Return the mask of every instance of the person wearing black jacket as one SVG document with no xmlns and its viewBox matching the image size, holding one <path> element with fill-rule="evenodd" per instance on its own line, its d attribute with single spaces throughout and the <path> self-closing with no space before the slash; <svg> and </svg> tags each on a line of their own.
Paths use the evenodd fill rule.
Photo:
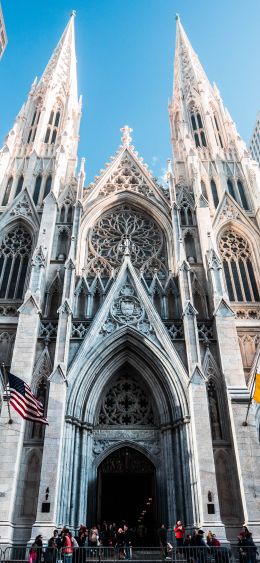
<svg viewBox="0 0 260 563">
<path fill-rule="evenodd" d="M 125 559 L 129 560 L 130 558 L 131 560 L 131 553 L 132 537 L 132 533 L 130 529 L 129 531 L 128 525 L 125 523 L 123 528 L 124 532 L 124 539 L 125 555 Z"/>
</svg>

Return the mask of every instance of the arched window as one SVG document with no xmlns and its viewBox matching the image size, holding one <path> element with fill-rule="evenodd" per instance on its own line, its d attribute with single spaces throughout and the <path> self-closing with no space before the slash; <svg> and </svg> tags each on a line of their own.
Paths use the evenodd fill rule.
<svg viewBox="0 0 260 563">
<path fill-rule="evenodd" d="M 215 133 L 217 144 L 221 146 L 222 149 L 223 147 L 222 139 L 221 137 L 219 125 L 217 116 L 214 113 L 214 125 Z"/>
<path fill-rule="evenodd" d="M 191 120 L 194 138 L 196 146 L 197 147 L 205 147 L 207 146 L 205 134 L 201 116 L 201 115 L 197 110 L 196 112 L 195 108 L 191 110 Z"/>
<path fill-rule="evenodd" d="M 191 233 L 187 233 L 184 238 L 185 248 L 187 260 L 190 263 L 196 263 L 197 261 L 195 245 L 194 239 Z"/>
<path fill-rule="evenodd" d="M 242 205 L 242 206 L 245 210 L 249 210 L 249 208 L 247 200 L 245 194 L 244 187 L 241 181 L 239 179 L 237 182 L 237 185 L 241 201 Z"/>
<path fill-rule="evenodd" d="M 222 257 L 224 271 L 227 289 L 230 301 L 259 301 L 259 293 L 254 272 L 252 261 L 252 253 L 248 242 L 240 235 L 228 229 L 223 235 L 220 242 L 220 250 Z"/>
<path fill-rule="evenodd" d="M 228 178 L 227 183 L 228 191 L 231 196 L 236 200 L 236 196 L 234 187 L 233 182 L 229 179 Z"/>
<path fill-rule="evenodd" d="M 60 223 L 64 223 L 69 222 L 67 223 L 72 223 L 73 219 L 73 207 L 70 200 L 65 200 L 63 204 L 60 209 L 59 220 Z"/>
<path fill-rule="evenodd" d="M 52 177 L 50 174 L 47 178 L 45 185 L 44 194 L 43 199 L 45 199 L 45 198 L 49 193 L 51 189 L 52 183 Z"/>
<path fill-rule="evenodd" d="M 22 227 L 17 227 L 5 235 L 0 247 L 0 299 L 22 299 L 23 296 L 29 259 L 31 253 L 32 243 L 30 234 Z"/>
<path fill-rule="evenodd" d="M 208 198 L 206 186 L 204 182 L 205 181 L 201 181 L 201 191 L 205 199 L 208 201 Z"/>
<path fill-rule="evenodd" d="M 41 111 L 40 112 L 40 107 L 37 107 L 34 112 L 30 128 L 29 129 L 27 141 L 28 144 L 33 142 L 35 138 L 38 124 L 39 122 Z"/>
<path fill-rule="evenodd" d="M 8 203 L 12 186 L 13 182 L 13 178 L 11 175 L 8 179 L 4 195 L 2 203 L 3 206 L 6 206 Z"/>
<path fill-rule="evenodd" d="M 210 184 L 211 186 L 211 191 L 214 204 L 215 208 L 217 208 L 218 207 L 219 199 L 216 184 L 214 180 L 212 179 Z"/>
<path fill-rule="evenodd" d="M 47 128 L 44 142 L 47 144 L 55 144 L 57 135 L 58 133 L 60 123 L 61 113 L 60 109 L 56 109 L 58 110 L 53 110 L 51 111 L 49 120 Z"/>
<path fill-rule="evenodd" d="M 36 179 L 33 196 L 33 200 L 35 204 L 36 205 L 37 205 L 39 198 L 42 181 L 42 176 L 40 175 L 38 175 Z"/>
<path fill-rule="evenodd" d="M 22 174 L 19 178 L 16 189 L 15 197 L 21 192 L 23 185 L 24 180 L 24 176 Z"/>
</svg>

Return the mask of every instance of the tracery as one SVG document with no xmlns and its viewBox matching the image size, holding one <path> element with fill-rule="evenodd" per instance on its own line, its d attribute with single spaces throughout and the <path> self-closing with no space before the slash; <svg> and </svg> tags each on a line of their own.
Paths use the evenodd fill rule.
<svg viewBox="0 0 260 563">
<path fill-rule="evenodd" d="M 31 236 L 25 228 L 20 226 L 7 233 L 6 234 L 0 246 L 0 298 L 12 299 L 13 298 L 22 299 L 28 264 L 30 254 L 31 254 L 32 243 Z"/>
<path fill-rule="evenodd" d="M 223 235 L 220 241 L 220 250 L 222 257 L 225 277 L 229 298 L 232 301 L 259 301 L 259 294 L 253 267 L 251 247 L 248 242 L 239 234 L 231 230 L 227 230 Z"/>
<path fill-rule="evenodd" d="M 125 204 L 115 209 L 110 210 L 98 220 L 92 229 L 89 240 L 89 251 L 87 267 L 87 271 L 93 270 L 93 264 L 96 263 L 98 268 L 111 270 L 111 268 L 118 269 L 122 263 L 125 250 L 125 243 L 127 239 L 131 257 L 131 261 L 136 268 L 146 270 L 145 265 L 151 262 L 152 259 L 157 260 L 157 267 L 164 269 L 165 259 L 165 243 L 162 231 L 152 218 L 149 217 L 142 212 L 136 210 L 130 206 Z"/>
<path fill-rule="evenodd" d="M 154 425 L 154 416 L 152 406 L 151 399 L 144 388 L 140 386 L 135 377 L 129 377 L 126 373 L 118 376 L 106 393 L 102 400 L 99 416 L 99 424 L 112 425 Z"/>
</svg>

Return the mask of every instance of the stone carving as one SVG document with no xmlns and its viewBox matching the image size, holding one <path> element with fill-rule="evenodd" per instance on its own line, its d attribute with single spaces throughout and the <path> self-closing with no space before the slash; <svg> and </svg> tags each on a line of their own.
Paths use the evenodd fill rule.
<svg viewBox="0 0 260 563">
<path fill-rule="evenodd" d="M 73 322 L 72 325 L 71 334 L 71 338 L 84 338 L 89 328 L 89 322 Z"/>
<path fill-rule="evenodd" d="M 158 195 L 156 198 L 156 191 L 151 186 L 142 172 L 141 169 L 130 155 L 125 153 L 119 163 L 118 167 L 110 176 L 108 180 L 100 190 L 100 195 L 109 195 L 109 194 L 125 190 L 136 192 L 148 198 L 158 202 Z M 165 197 L 167 192 L 157 183 L 156 179 L 151 177 L 151 181 L 156 185 L 157 190 L 159 189 L 160 193 Z M 148 176 L 152 175 L 147 171 Z"/>
<path fill-rule="evenodd" d="M 42 246 L 40 246 L 35 249 L 32 260 L 32 266 L 40 268 L 43 267 L 45 267 L 46 263 L 46 259 Z"/>
<path fill-rule="evenodd" d="M 134 287 L 133 287 L 128 278 L 120 290 L 118 296 L 116 296 L 111 306 L 110 311 L 100 331 L 100 332 L 104 337 L 114 332 L 123 326 L 133 326 L 142 333 L 151 338 L 155 338 L 155 332 L 137 295 Z"/>
<path fill-rule="evenodd" d="M 0 308 L 0 316 L 9 316 L 16 317 L 18 316 L 18 312 L 19 304 L 18 306 L 8 304 L 10 305 L 1 305 Z"/>
<path fill-rule="evenodd" d="M 126 146 L 130 146 L 132 139 L 130 134 L 134 131 L 130 127 L 126 125 L 119 130 L 122 132 L 122 136 L 121 138 L 122 144 Z"/>
<path fill-rule="evenodd" d="M 58 322 L 45 321 L 41 321 L 40 325 L 40 329 L 39 338 L 43 338 L 48 340 L 48 339 L 52 338 L 56 338 L 57 334 L 58 324 Z"/>
<path fill-rule="evenodd" d="M 184 339 L 183 324 L 182 322 L 176 322 L 176 323 L 168 325 L 166 325 L 169 335 L 172 341 L 179 339 Z"/>
<path fill-rule="evenodd" d="M 22 215 L 27 217 L 31 215 L 32 215 L 32 211 L 30 203 L 28 198 L 26 194 L 23 195 L 23 196 L 13 208 L 10 212 L 10 215 L 15 216 L 20 216 Z"/>
<path fill-rule="evenodd" d="M 221 212 L 218 219 L 220 223 L 222 221 L 235 220 L 239 220 L 240 218 L 240 213 L 235 204 L 233 203 L 228 199 L 226 199 L 225 203 Z"/>
<path fill-rule="evenodd" d="M 31 236 L 27 230 L 22 227 L 18 227 L 13 230 L 7 233 L 6 233 L 0 246 L 0 256 L 13 256 L 18 255 L 22 256 L 30 254 L 31 250 L 32 242 Z"/>
<path fill-rule="evenodd" d="M 239 234 L 231 230 L 227 230 L 224 234 L 221 239 L 220 244 L 220 251 L 223 258 L 229 259 L 234 257 L 239 258 L 247 258 L 251 256 L 250 248 L 248 242 Z"/>
<path fill-rule="evenodd" d="M 198 329 L 199 339 L 205 342 L 207 342 L 214 339 L 213 331 L 213 324 L 211 323 L 198 322 L 200 321 L 197 322 Z"/>
<path fill-rule="evenodd" d="M 29 257 L 31 253 L 32 241 L 31 236 L 27 230 L 23 227 L 19 226 L 8 232 L 4 236 L 0 246 L 1 278 L 1 299 L 15 299 L 19 300 L 23 298 L 24 286 L 28 265 Z"/>
<path fill-rule="evenodd" d="M 134 294 L 134 289 L 131 285 L 126 283 L 121 289 L 118 297 L 112 305 L 111 310 L 111 314 L 112 318 L 120 324 L 136 324 L 142 318 L 144 313 L 143 308 L 140 303 L 138 299 Z"/>
<path fill-rule="evenodd" d="M 208 382 L 207 388 L 208 392 L 209 410 L 211 426 L 212 434 L 212 440 L 222 440 L 222 432 L 220 418 L 219 413 L 217 393 L 215 386 L 212 380 Z"/>
<path fill-rule="evenodd" d="M 260 319 L 260 311 L 259 306 L 253 309 L 241 309 L 235 310 L 236 318 L 241 319 Z"/>
<path fill-rule="evenodd" d="M 101 405 L 99 417 L 99 424 L 112 425 L 149 425 L 154 425 L 154 417 L 152 408 L 151 399 L 144 388 L 140 385 L 134 377 L 129 377 L 127 374 L 118 376 L 103 398 Z"/>
</svg>

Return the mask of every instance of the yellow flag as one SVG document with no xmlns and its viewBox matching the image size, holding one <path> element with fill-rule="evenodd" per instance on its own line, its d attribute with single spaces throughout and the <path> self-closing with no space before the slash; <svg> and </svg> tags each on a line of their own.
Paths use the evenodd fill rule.
<svg viewBox="0 0 260 563">
<path fill-rule="evenodd" d="M 255 379 L 255 389 L 254 393 L 253 398 L 256 402 L 260 403 L 260 374 L 256 374 Z"/>
</svg>

